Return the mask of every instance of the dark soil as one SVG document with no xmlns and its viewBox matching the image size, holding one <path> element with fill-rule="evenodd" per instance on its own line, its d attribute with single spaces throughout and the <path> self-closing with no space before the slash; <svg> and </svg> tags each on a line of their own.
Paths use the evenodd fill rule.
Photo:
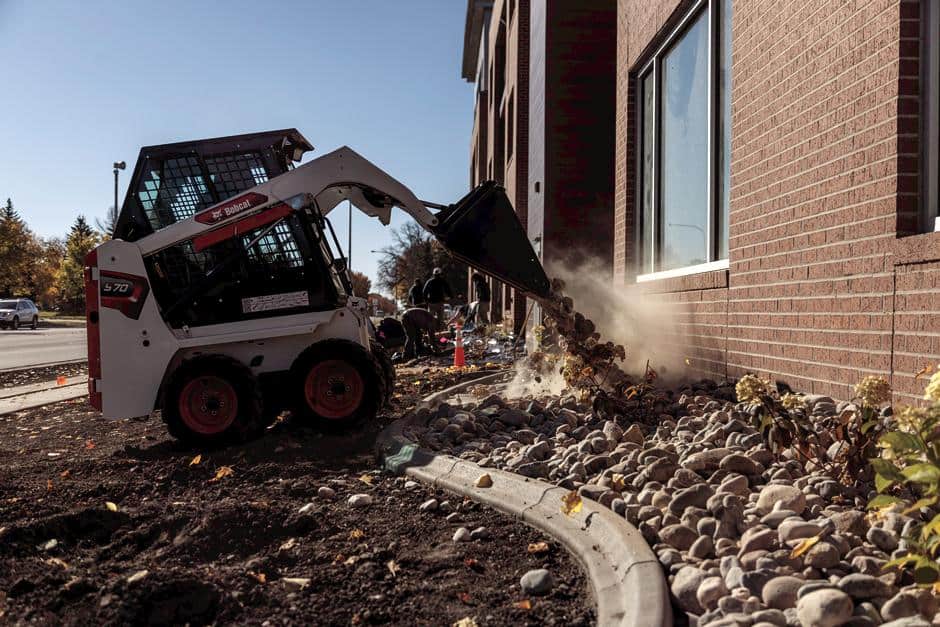
<svg viewBox="0 0 940 627">
<path fill-rule="evenodd" d="M 286 419 L 276 424 L 262 440 L 222 450 L 187 451 L 169 438 L 159 420 L 105 422 L 79 400 L 0 417 L 0 623 L 79 624 L 345 624 L 448 625 L 470 616 L 480 625 L 587 624 L 593 622 L 593 606 L 582 570 L 560 546 L 533 529 L 476 504 L 421 486 L 405 489 L 405 479 L 378 472 L 372 451 L 377 432 L 429 389 L 455 382 L 457 374 L 431 370 L 403 376 L 396 397 L 396 410 L 365 431 L 349 436 L 326 436 Z M 517 582 L 526 569 L 549 567 L 557 583 L 549 596 L 526 599 Z M 451 539 L 457 526 L 488 528 L 492 538 L 457 544 Z M 418 506 L 431 497 L 449 501 L 460 520 L 448 523 L 445 511 L 420 512 Z M 360 510 L 349 506 L 348 497 L 359 492 L 373 496 L 373 505 Z M 528 544 L 547 540 L 549 552 L 529 555 Z M 335 489 L 334 501 L 317 497 L 321 485 Z M 290 583 L 289 578 L 309 579 L 308 583 Z M 225 467 L 232 473 L 215 479 Z"/>
<path fill-rule="evenodd" d="M 71 364 L 12 370 L 0 372 L 0 388 L 16 386 L 53 381 L 59 376 L 71 377 L 87 373 L 87 362 L 79 362 Z"/>
</svg>

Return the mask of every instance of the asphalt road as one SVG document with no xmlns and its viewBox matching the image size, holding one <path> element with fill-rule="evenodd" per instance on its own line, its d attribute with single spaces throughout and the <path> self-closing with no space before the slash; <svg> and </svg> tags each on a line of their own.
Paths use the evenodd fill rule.
<svg viewBox="0 0 940 627">
<path fill-rule="evenodd" d="M 87 351 L 84 327 L 76 328 L 49 328 L 33 330 L 22 328 L 16 331 L 8 330 L 0 330 L 0 369 L 23 368 L 36 365 L 68 360 L 83 359 L 87 358 Z"/>
</svg>

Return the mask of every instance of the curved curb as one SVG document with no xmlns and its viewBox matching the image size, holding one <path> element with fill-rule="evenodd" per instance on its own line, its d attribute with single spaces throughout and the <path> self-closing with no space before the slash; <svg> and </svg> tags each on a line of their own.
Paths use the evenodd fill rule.
<svg viewBox="0 0 940 627">
<path fill-rule="evenodd" d="M 404 435 L 405 428 L 417 423 L 417 413 L 389 425 L 379 436 L 376 443 L 378 455 L 387 470 L 413 478 L 492 507 L 543 531 L 560 542 L 581 561 L 587 572 L 597 605 L 597 624 L 630 627 L 659 627 L 673 624 L 668 589 L 658 560 L 637 529 L 605 507 L 585 499 L 580 511 L 567 517 L 561 510 L 561 500 L 569 491 L 545 482 L 494 469 L 485 468 L 449 455 L 439 455 L 420 448 Z M 425 398 L 426 404 L 436 403 L 465 388 L 468 383 L 479 384 L 479 378 Z M 476 480 L 485 472 L 491 476 L 493 485 L 488 488 L 476 487 Z"/>
</svg>

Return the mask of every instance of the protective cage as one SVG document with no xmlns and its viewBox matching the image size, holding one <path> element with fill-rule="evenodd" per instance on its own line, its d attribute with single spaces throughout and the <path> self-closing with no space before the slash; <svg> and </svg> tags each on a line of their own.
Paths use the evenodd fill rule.
<svg viewBox="0 0 940 627">
<path fill-rule="evenodd" d="M 115 238 L 127 241 L 135 241 L 166 226 L 184 220 L 205 209 L 290 170 L 312 146 L 295 128 L 257 133 L 150 146 L 141 149 L 115 229 Z"/>
</svg>

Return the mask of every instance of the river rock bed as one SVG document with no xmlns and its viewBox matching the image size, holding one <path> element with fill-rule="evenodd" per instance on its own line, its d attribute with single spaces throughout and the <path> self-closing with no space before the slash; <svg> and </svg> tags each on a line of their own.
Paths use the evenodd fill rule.
<svg viewBox="0 0 940 627">
<path fill-rule="evenodd" d="M 936 513 L 930 510 L 869 516 L 865 508 L 875 489 L 867 481 L 846 486 L 788 450 L 775 457 L 750 423 L 747 406 L 736 402 L 733 385 L 704 381 L 666 392 L 660 422 L 654 427 L 633 423 L 628 416 L 610 416 L 571 395 L 508 400 L 480 388 L 474 391 L 480 402 L 456 406 L 444 403 L 433 409 L 420 409 L 410 436 L 430 450 L 448 452 L 486 467 L 499 468 L 566 487 L 613 510 L 639 529 L 658 557 L 669 581 L 677 624 L 712 625 L 921 625 L 940 624 L 937 599 L 929 590 L 916 587 L 908 575 L 882 565 L 906 552 L 906 539 L 917 523 Z M 806 395 L 806 413 L 817 422 L 854 407 L 827 397 Z"/>
</svg>

